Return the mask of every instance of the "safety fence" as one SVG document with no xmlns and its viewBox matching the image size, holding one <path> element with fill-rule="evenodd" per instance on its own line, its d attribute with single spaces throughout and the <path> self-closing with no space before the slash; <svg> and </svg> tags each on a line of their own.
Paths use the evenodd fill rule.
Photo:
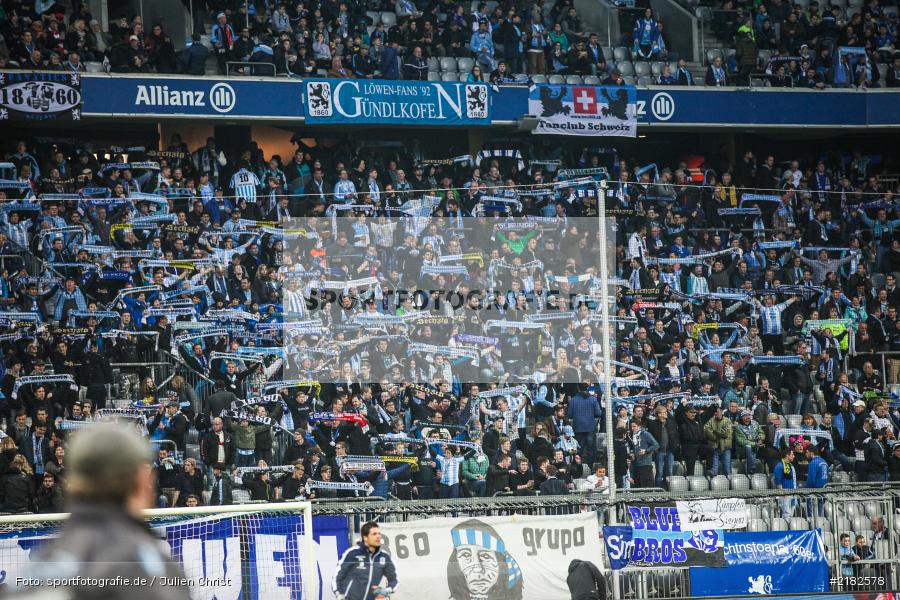
<svg viewBox="0 0 900 600">
<path fill-rule="evenodd" d="M 367 498 L 313 501 L 313 515 L 345 516 L 351 536 L 367 521 L 385 523 L 411 521 L 435 517 L 470 518 L 512 515 L 559 515 L 595 512 L 599 536 L 604 525 L 628 524 L 628 505 L 656 504 L 688 499 L 742 498 L 747 502 L 748 514 L 746 531 L 821 530 L 829 566 L 831 592 L 874 592 L 900 590 L 900 484 L 842 484 L 818 490 L 755 490 L 697 494 L 673 494 L 658 490 L 627 491 L 618 495 L 613 502 L 603 493 L 585 493 L 562 496 L 524 496 L 404 501 Z M 689 568 L 648 568 L 630 567 L 617 571 L 610 570 L 606 555 L 597 557 L 597 564 L 604 566 L 608 588 L 615 599 L 632 598 L 675 599 L 692 597 Z M 862 535 L 870 553 L 853 564 L 854 580 L 839 579 L 842 572 L 839 551 L 840 535 L 849 533 L 854 544 L 856 535 Z"/>
</svg>

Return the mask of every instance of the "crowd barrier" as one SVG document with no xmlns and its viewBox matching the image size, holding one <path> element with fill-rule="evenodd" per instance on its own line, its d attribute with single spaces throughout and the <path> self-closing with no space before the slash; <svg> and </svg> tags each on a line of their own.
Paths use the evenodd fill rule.
<svg viewBox="0 0 900 600">
<path fill-rule="evenodd" d="M 702 494 L 673 494 L 657 489 L 624 491 L 611 500 L 607 494 L 584 493 L 561 496 L 528 496 L 404 501 L 367 498 L 313 501 L 313 515 L 347 518 L 351 539 L 364 522 L 373 521 L 386 524 L 440 517 L 459 518 L 479 518 L 515 515 L 545 516 L 570 515 L 591 512 L 596 513 L 598 532 L 606 525 L 628 523 L 627 505 L 658 504 L 680 500 L 739 498 L 746 500 L 748 511 L 748 531 L 820 529 L 827 554 L 831 592 L 881 592 L 900 589 L 900 488 L 895 484 L 831 484 L 822 490 L 783 490 L 710 492 Z M 613 598 L 679 599 L 692 597 L 689 569 L 685 567 L 647 568 L 629 566 L 619 571 L 611 571 L 606 555 L 597 557 L 597 564 L 602 566 Z M 860 534 L 871 540 L 870 519 L 883 516 L 888 534 L 887 542 L 877 542 L 876 558 L 859 561 L 857 567 L 863 582 L 850 583 L 839 579 L 840 565 L 838 546 L 841 533 Z M 793 516 L 785 516 L 784 508 L 789 506 Z"/>
</svg>

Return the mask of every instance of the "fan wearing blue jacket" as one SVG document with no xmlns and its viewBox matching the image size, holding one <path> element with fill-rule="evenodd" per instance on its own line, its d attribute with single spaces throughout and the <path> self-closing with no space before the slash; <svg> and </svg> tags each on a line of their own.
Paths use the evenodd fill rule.
<svg viewBox="0 0 900 600">
<path fill-rule="evenodd" d="M 332 584 L 334 595 L 339 600 L 374 600 L 380 596 L 390 595 L 398 584 L 396 569 L 389 554 L 381 550 L 382 539 L 378 523 L 368 522 L 361 527 L 361 542 L 347 550 L 340 559 Z M 387 578 L 387 587 L 382 587 L 381 582 Z"/>
<path fill-rule="evenodd" d="M 809 460 L 806 484 L 806 488 L 824 488 L 829 481 L 830 475 L 830 469 L 828 464 L 820 455 L 819 448 L 812 444 L 805 450 Z M 810 515 L 820 516 L 824 515 L 824 499 L 820 499 L 808 498 L 808 511 Z"/>
</svg>

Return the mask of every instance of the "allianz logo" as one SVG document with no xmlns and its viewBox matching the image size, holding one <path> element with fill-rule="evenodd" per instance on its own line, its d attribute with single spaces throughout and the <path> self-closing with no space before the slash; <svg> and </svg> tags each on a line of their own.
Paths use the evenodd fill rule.
<svg viewBox="0 0 900 600">
<path fill-rule="evenodd" d="M 236 103 L 236 93 L 232 86 L 226 83 L 217 83 L 210 89 L 208 93 L 204 90 L 192 90 L 170 89 L 168 85 L 137 85 L 134 106 L 141 106 L 194 107 L 209 107 L 219 113 L 228 113 L 233 109 Z"/>
</svg>

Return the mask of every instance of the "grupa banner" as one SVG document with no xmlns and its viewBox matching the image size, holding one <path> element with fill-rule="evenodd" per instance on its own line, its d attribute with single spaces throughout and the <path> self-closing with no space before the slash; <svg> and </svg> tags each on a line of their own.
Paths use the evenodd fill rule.
<svg viewBox="0 0 900 600">
<path fill-rule="evenodd" d="M 386 522 L 380 524 L 384 548 L 390 553 L 397 568 L 399 583 L 392 600 L 419 600 L 425 597 L 458 600 L 507 600 L 569 598 L 566 579 L 570 562 L 574 559 L 593 562 L 600 567 L 601 548 L 596 513 L 589 512 L 572 515 L 548 516 L 528 516 L 518 515 L 476 518 L 439 518 L 405 522 Z"/>
</svg>

